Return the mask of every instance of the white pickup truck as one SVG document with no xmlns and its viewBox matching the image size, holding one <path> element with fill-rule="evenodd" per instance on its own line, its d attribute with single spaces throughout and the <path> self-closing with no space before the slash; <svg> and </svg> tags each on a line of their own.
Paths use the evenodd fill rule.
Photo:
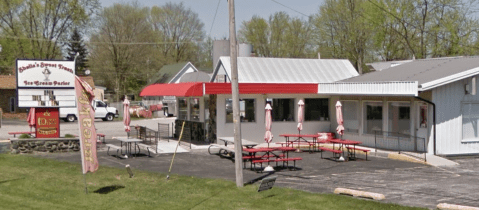
<svg viewBox="0 0 479 210">
<path fill-rule="evenodd" d="M 101 119 L 104 121 L 111 121 L 115 118 L 113 117 L 118 117 L 118 111 L 116 108 L 112 107 L 108 107 L 107 104 L 102 101 L 98 100 L 93 100 L 92 103 L 93 108 L 94 106 L 95 112 L 95 119 Z M 73 122 L 77 119 L 78 113 L 78 111 L 76 107 L 74 108 L 60 108 L 59 111 L 59 118 L 62 119 L 67 122 Z"/>
</svg>

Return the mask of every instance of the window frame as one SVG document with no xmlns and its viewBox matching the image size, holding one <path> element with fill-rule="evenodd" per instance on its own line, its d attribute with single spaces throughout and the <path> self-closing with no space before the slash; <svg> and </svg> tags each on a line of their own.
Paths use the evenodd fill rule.
<svg viewBox="0 0 479 210">
<path fill-rule="evenodd" d="M 254 102 L 253 108 L 254 112 L 253 117 L 254 115 L 254 120 L 252 122 L 246 121 L 242 121 L 240 120 L 241 123 L 256 123 L 257 121 L 257 111 L 257 98 L 240 98 L 240 103 L 242 99 L 243 100 L 253 100 Z M 225 98 L 225 123 L 234 123 L 232 119 L 231 122 L 228 121 L 228 116 L 226 107 L 227 103 L 227 100 L 231 100 L 232 102 L 232 98 Z M 246 101 L 245 104 L 245 117 L 243 118 L 246 118 Z M 232 109 L 231 116 L 233 112 L 233 110 Z M 230 108 L 233 109 L 233 107 Z M 241 114 L 240 117 L 241 119 Z M 231 105 L 232 107 L 232 104 Z M 240 111 L 241 113 L 241 110 Z"/>
<path fill-rule="evenodd" d="M 382 126 L 384 123 L 384 117 L 383 113 L 384 105 L 383 101 L 373 100 L 362 100 L 361 115 L 362 121 L 361 119 L 362 129 L 362 134 L 369 135 L 374 135 L 374 133 L 369 133 L 365 131 L 368 118 L 367 120 L 367 112 L 366 103 L 370 102 L 377 103 L 381 103 L 382 110 L 381 111 L 381 122 L 382 120 L 381 127 L 381 132 L 384 132 Z"/>
<path fill-rule="evenodd" d="M 304 122 L 329 122 L 330 120 L 330 98 L 305 98 L 303 99 L 305 104 L 304 107 L 304 117 L 303 115 Z M 327 101 L 326 106 L 327 104 L 327 112 L 326 112 L 328 116 L 321 120 L 321 116 L 320 115 L 320 119 L 316 120 L 307 120 L 306 117 L 307 110 L 306 108 L 308 103 L 306 101 L 307 99 L 318 100 L 325 100 Z"/>
<path fill-rule="evenodd" d="M 362 114 L 361 105 L 360 107 L 361 103 L 359 100 L 339 100 L 342 104 L 343 123 L 345 130 L 345 132 L 359 134 L 359 132 L 361 129 L 361 123 L 362 125 L 361 119 L 363 118 Z M 348 129 L 344 124 L 345 124 L 344 121 L 344 102 L 355 102 L 356 104 L 356 120 L 358 124 L 357 127 L 356 132 L 349 130 Z"/>
<path fill-rule="evenodd" d="M 297 113 L 296 115 L 297 109 L 297 98 L 275 98 L 271 97 L 273 98 L 266 98 L 264 99 L 265 105 L 265 107 L 268 102 L 268 99 L 271 99 L 271 102 L 276 99 L 279 100 L 285 100 L 289 99 L 293 101 L 292 106 L 292 120 L 288 120 L 284 121 L 285 120 L 278 121 L 280 120 L 275 120 L 275 111 L 274 104 L 273 102 L 272 109 L 272 122 L 278 123 L 281 122 L 287 123 L 290 122 L 297 122 Z"/>
<path fill-rule="evenodd" d="M 412 111 L 413 105 L 410 101 L 387 101 L 388 107 L 388 114 L 387 118 L 388 122 L 388 130 L 387 132 L 395 133 L 395 132 L 389 129 L 390 125 L 389 124 L 390 117 L 389 114 L 391 113 L 390 110 L 390 104 L 393 103 L 405 103 L 409 104 L 409 117 L 408 115 L 409 121 L 409 129 L 408 127 L 409 132 L 408 134 L 404 133 L 403 133 L 399 131 L 397 133 L 406 135 L 410 135 L 413 136 L 411 129 L 411 125 L 413 124 L 411 115 Z M 398 119 L 399 120 L 401 120 L 400 115 Z"/>
</svg>

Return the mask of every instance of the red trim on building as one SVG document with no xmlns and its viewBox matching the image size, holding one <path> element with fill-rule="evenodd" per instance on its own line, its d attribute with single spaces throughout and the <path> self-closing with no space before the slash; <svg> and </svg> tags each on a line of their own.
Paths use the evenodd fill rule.
<svg viewBox="0 0 479 210">
<path fill-rule="evenodd" d="M 239 84 L 239 94 L 318 94 L 318 84 L 301 84 L 279 83 L 243 83 Z M 205 83 L 205 94 L 231 94 L 231 83 Z"/>
<path fill-rule="evenodd" d="M 146 87 L 141 91 L 140 96 L 176 96 L 180 97 L 199 96 L 203 96 L 203 83 L 179 83 L 175 84 L 153 84 Z"/>
<path fill-rule="evenodd" d="M 176 84 L 153 84 L 146 87 L 141 91 L 140 96 L 176 96 L 180 97 L 199 96 L 203 96 L 203 84 L 205 87 L 205 94 L 231 94 L 231 83 L 178 83 Z M 318 94 L 318 84 L 314 84 L 310 83 L 306 84 L 274 83 L 239 83 L 240 94 Z"/>
</svg>

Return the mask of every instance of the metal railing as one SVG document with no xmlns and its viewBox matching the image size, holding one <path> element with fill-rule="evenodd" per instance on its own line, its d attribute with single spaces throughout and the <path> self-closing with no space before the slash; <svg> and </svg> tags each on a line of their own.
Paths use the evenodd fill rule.
<svg viewBox="0 0 479 210">
<path fill-rule="evenodd" d="M 425 138 L 397 132 L 378 131 L 374 131 L 374 147 L 376 150 L 379 149 L 398 151 L 398 153 L 405 152 L 424 153 L 424 159 L 426 162 L 426 157 L 427 149 L 426 145 L 427 143 Z"/>
<path fill-rule="evenodd" d="M 173 123 L 169 124 L 165 123 L 158 123 L 158 127 L 159 139 L 167 139 L 169 143 L 169 139 L 173 137 Z M 170 131 L 171 129 L 171 133 Z"/>
<path fill-rule="evenodd" d="M 143 140 L 143 143 L 146 144 L 150 145 L 155 145 L 156 148 L 158 148 L 159 132 L 152 129 L 150 129 L 145 126 L 136 126 L 134 130 L 135 130 L 136 138 Z M 154 139 L 154 144 L 152 142 Z"/>
</svg>

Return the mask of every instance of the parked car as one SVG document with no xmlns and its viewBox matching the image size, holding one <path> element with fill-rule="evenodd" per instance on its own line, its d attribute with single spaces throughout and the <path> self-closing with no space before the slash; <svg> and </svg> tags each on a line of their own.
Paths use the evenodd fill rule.
<svg viewBox="0 0 479 210">
<path fill-rule="evenodd" d="M 120 116 L 118 115 L 118 111 L 116 108 L 112 107 L 108 107 L 106 103 L 102 101 L 98 100 L 92 100 L 92 105 L 95 111 L 95 119 L 101 119 L 104 121 L 112 121 L 114 118 Z M 76 107 L 72 108 L 60 108 L 59 113 L 59 118 L 62 119 L 67 122 L 74 122 L 77 118 L 78 120 L 78 111 Z"/>
</svg>

